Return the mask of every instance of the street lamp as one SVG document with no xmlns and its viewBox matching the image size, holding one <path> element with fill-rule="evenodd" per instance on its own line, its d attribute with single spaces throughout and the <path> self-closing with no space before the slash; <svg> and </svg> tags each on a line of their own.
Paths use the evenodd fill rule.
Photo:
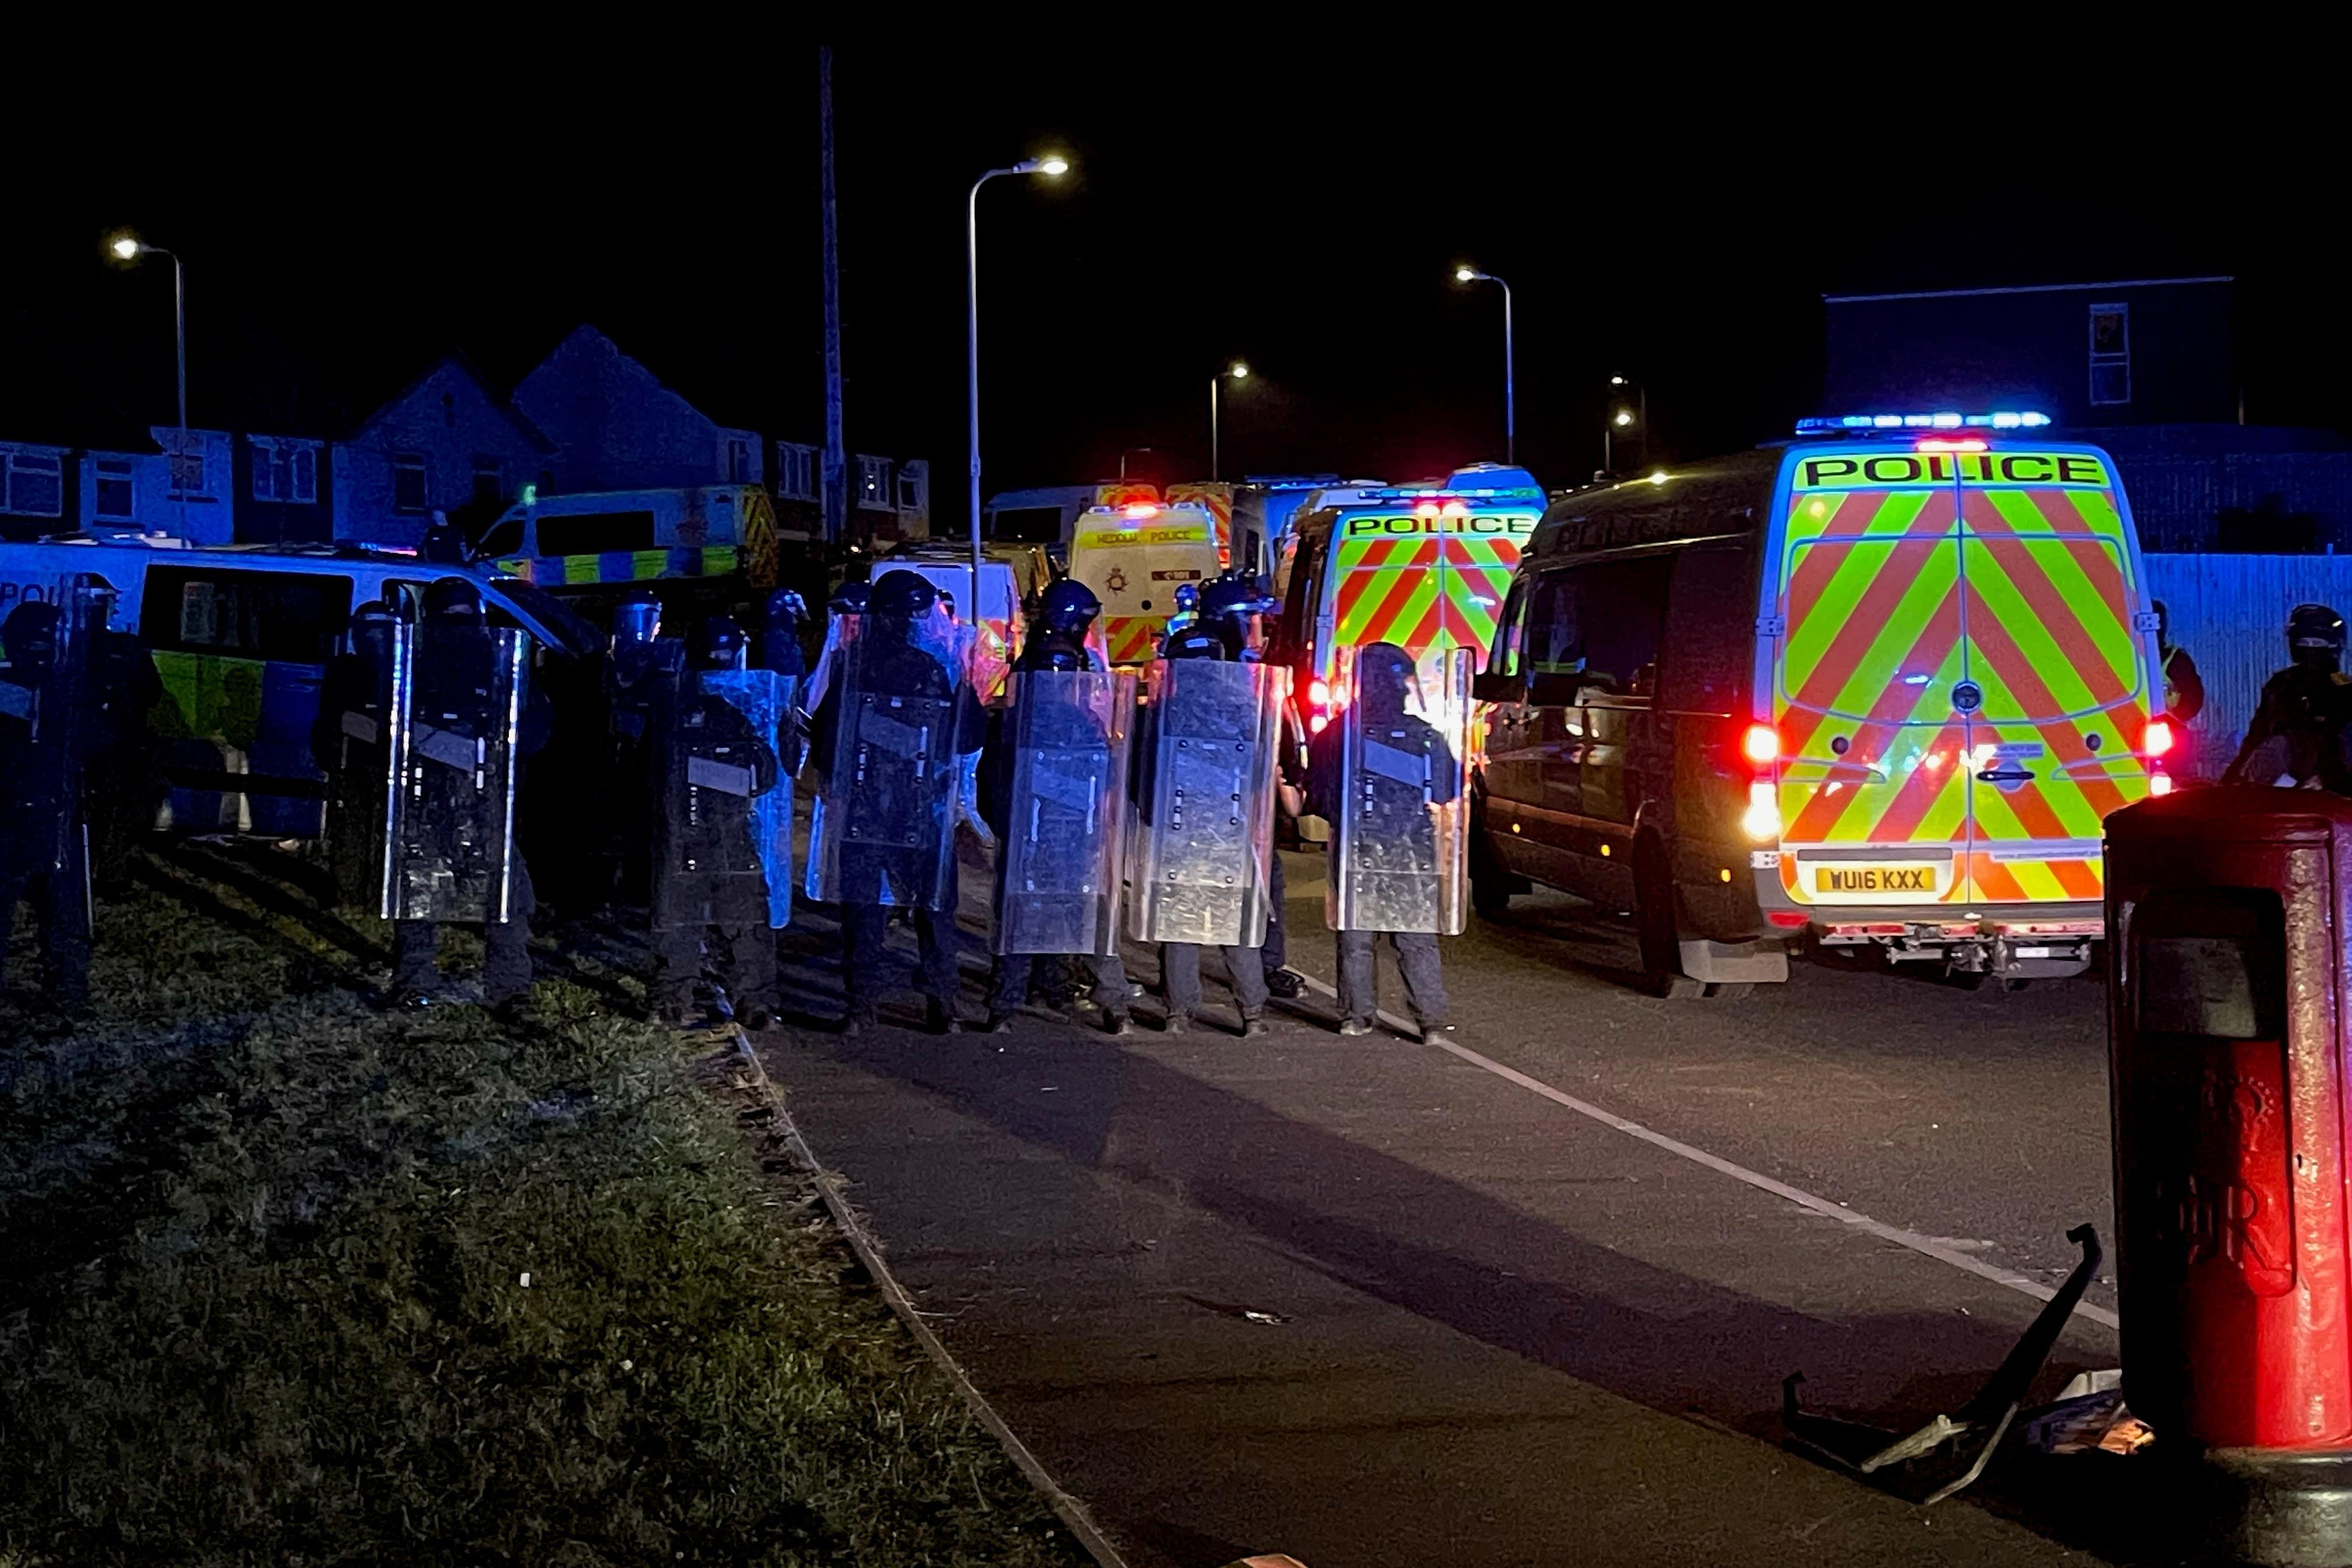
<svg viewBox="0 0 2352 1568">
<path fill-rule="evenodd" d="M 991 180 L 1003 176 L 1037 174 L 1058 178 L 1071 167 L 1066 156 L 1055 153 L 1027 159 L 1012 166 L 986 171 L 971 184 L 967 203 L 969 483 L 971 593 L 971 601 L 974 626 L 981 623 L 981 577 L 982 562 L 978 359 L 977 354 L 977 301 L 976 202 L 981 187 Z"/>
<path fill-rule="evenodd" d="M 174 281 L 175 339 L 178 441 L 173 466 L 173 488 L 179 494 L 181 535 L 186 537 L 186 489 L 181 481 L 188 446 L 188 423 L 186 390 L 184 281 L 181 258 L 173 251 L 147 244 L 127 230 L 113 236 L 107 247 L 110 255 L 127 265 L 146 255 L 164 256 L 173 262 Z"/>
<path fill-rule="evenodd" d="M 1245 363 L 1236 360 L 1225 369 L 1212 377 L 1209 386 L 1210 427 L 1212 452 L 1209 477 L 1213 482 L 1219 478 L 1219 383 L 1229 377 L 1238 382 L 1245 380 L 1251 373 Z"/>
<path fill-rule="evenodd" d="M 1455 268 L 1454 277 L 1457 283 L 1493 282 L 1502 289 L 1504 304 L 1504 329 L 1506 368 L 1506 405 L 1507 461 L 1515 464 L 1515 395 L 1512 301 L 1509 285 L 1500 278 L 1463 264 Z"/>
<path fill-rule="evenodd" d="M 1643 446 L 1643 457 L 1647 459 L 1649 426 L 1647 418 L 1645 384 L 1634 384 L 1622 374 L 1610 377 L 1612 391 L 1609 415 L 1604 423 L 1604 471 L 1613 471 L 1613 440 L 1618 432 L 1638 430 Z M 1630 386 L 1638 401 L 1638 412 L 1626 406 L 1620 400 Z"/>
</svg>

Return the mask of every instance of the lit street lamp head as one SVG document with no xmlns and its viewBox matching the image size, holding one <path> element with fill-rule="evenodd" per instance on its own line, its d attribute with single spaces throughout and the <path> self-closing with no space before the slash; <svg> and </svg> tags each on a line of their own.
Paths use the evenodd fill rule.
<svg viewBox="0 0 2352 1568">
<path fill-rule="evenodd" d="M 1634 416 L 1630 411 L 1619 410 L 1614 416 L 1613 423 L 1620 427 L 1631 426 L 1633 422 Z"/>
<path fill-rule="evenodd" d="M 1610 384 L 1613 386 L 1622 386 L 1626 384 L 1626 378 L 1621 375 L 1612 375 Z"/>
<path fill-rule="evenodd" d="M 117 236 L 109 242 L 107 249 L 114 258 L 126 262 L 132 260 L 150 248 L 131 234 L 125 233 Z"/>
<path fill-rule="evenodd" d="M 1067 172 L 1070 166 L 1068 160 L 1063 155 L 1056 153 L 1028 161 L 1024 166 L 1025 170 L 1056 177 Z"/>
<path fill-rule="evenodd" d="M 1465 265 L 1456 268 L 1454 274 L 1455 281 L 1465 283 L 1477 280 L 1480 275 L 1473 268 Z"/>
<path fill-rule="evenodd" d="M 1234 361 L 1226 373 L 1232 378 L 1237 380 L 1246 379 L 1250 374 L 1249 366 L 1244 362 Z"/>
</svg>

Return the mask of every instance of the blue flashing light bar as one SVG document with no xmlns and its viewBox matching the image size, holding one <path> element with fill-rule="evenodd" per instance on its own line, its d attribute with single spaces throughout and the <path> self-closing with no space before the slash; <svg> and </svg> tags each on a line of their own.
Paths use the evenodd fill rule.
<svg viewBox="0 0 2352 1568">
<path fill-rule="evenodd" d="M 1539 488 L 1510 487 L 1498 489 L 1416 489 L 1387 488 L 1366 490 L 1360 501 L 1348 504 L 1362 504 L 1372 501 L 1465 499 L 1474 500 L 1521 500 L 1544 494 Z"/>
<path fill-rule="evenodd" d="M 2051 416 L 2038 411 L 2001 411 L 1968 415 L 1951 412 L 1808 416 L 1798 420 L 1795 429 L 1797 435 L 1845 434 L 1884 430 L 1986 428 L 2003 430 L 2037 429 L 2051 426 Z"/>
</svg>

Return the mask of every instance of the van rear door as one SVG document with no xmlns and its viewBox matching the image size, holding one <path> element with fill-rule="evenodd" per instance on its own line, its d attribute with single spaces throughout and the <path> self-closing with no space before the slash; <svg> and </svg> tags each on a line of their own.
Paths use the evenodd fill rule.
<svg viewBox="0 0 2352 1568">
<path fill-rule="evenodd" d="M 1987 902 L 2097 901 L 2103 898 L 2102 822 L 2108 813 L 2149 795 L 2149 766 L 2143 750 L 2152 700 L 2144 637 L 2136 626 L 2140 591 L 2137 552 L 2108 460 L 2081 448 L 2001 450 L 1954 456 L 1959 489 L 1964 681 L 1953 693 L 1952 707 L 1964 715 L 1971 824 L 1967 897 Z"/>
<path fill-rule="evenodd" d="M 1779 588 L 1764 642 L 1773 651 L 1772 714 L 1780 736 L 1780 886 L 1801 904 L 1933 905 L 1962 895 L 1969 800 L 1961 765 L 1968 730 L 1948 701 L 1962 661 L 1957 489 L 1931 480 L 1918 458 L 1864 447 L 1795 451 L 1780 549 L 1767 574 Z"/>
</svg>

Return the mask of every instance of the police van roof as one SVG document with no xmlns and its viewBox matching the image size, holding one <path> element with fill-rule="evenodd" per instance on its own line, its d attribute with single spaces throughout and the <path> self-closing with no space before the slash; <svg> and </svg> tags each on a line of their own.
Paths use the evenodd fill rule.
<svg viewBox="0 0 2352 1568">
<path fill-rule="evenodd" d="M 1760 528 L 1769 518 L 1773 489 L 1783 459 L 1780 450 L 1756 449 L 1572 492 L 1552 501 L 1538 522 L 1525 556 L 1537 559 L 1742 532 Z"/>
</svg>

